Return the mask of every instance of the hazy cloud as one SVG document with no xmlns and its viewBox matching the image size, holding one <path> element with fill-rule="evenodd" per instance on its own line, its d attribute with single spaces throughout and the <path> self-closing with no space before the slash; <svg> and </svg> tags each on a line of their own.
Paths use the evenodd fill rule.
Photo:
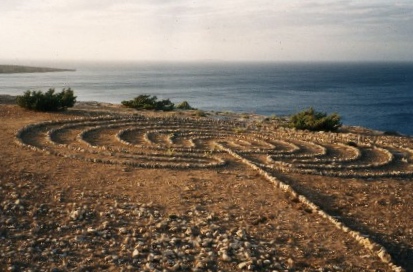
<svg viewBox="0 0 413 272">
<path fill-rule="evenodd" d="M 0 34 L 0 39 L 8 42 L 0 44 L 0 59 L 12 56 L 16 58 L 97 59 L 180 59 L 189 60 L 194 59 L 288 60 L 403 59 L 413 60 L 413 53 L 409 48 L 413 40 L 413 3 L 407 0 L 403 1 L 366 0 L 354 1 L 347 0 L 337 1 L 261 0 L 222 0 L 202 1 L 176 0 L 172 1 L 160 0 L 126 0 L 122 1 L 104 0 L 1 0 L 0 5 L 0 25 L 4 26 Z"/>
</svg>

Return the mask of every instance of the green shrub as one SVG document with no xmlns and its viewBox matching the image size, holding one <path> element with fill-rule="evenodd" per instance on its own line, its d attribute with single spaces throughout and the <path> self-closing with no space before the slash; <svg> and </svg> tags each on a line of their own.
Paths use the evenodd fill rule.
<svg viewBox="0 0 413 272">
<path fill-rule="evenodd" d="M 195 109 L 191 107 L 187 101 L 184 101 L 182 102 L 176 106 L 177 109 L 186 110 L 193 110 Z"/>
<path fill-rule="evenodd" d="M 342 126 L 341 117 L 335 113 L 328 115 L 326 113 L 320 112 L 315 111 L 312 107 L 308 109 L 291 116 L 289 123 L 290 127 L 303 130 L 318 131 L 335 131 Z"/>
<path fill-rule="evenodd" d="M 168 99 L 165 100 L 157 101 L 156 104 L 155 110 L 172 111 L 174 108 L 174 103 L 173 103 Z"/>
<path fill-rule="evenodd" d="M 399 132 L 392 130 L 388 131 L 384 131 L 383 134 L 383 135 L 388 136 L 401 136 L 401 134 Z"/>
<path fill-rule="evenodd" d="M 131 100 L 127 101 L 123 101 L 121 102 L 124 106 L 140 110 L 159 110 L 170 111 L 174 109 L 174 105 L 169 99 L 158 101 L 156 96 L 144 95 L 140 95 Z"/>
<path fill-rule="evenodd" d="M 73 107 L 76 102 L 76 98 L 72 89 L 64 89 L 59 93 L 55 93 L 55 90 L 51 88 L 47 92 L 43 93 L 42 91 L 33 91 L 27 90 L 22 96 L 18 96 L 16 100 L 17 104 L 22 107 L 30 110 L 41 111 L 57 111 L 64 110 L 70 107 Z"/>
</svg>

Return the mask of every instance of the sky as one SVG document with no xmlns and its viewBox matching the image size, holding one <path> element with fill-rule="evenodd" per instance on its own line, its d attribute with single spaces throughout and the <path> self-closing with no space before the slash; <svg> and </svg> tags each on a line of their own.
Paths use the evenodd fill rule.
<svg viewBox="0 0 413 272">
<path fill-rule="evenodd" d="M 68 60 L 105 61 L 183 61 L 413 61 L 413 1 L 409 0 L 398 1 L 386 0 L 336 0 L 208 0 L 121 0 L 0 0 L 0 60 L 20 62 L 27 60 L 37 60 L 60 61 Z"/>
</svg>

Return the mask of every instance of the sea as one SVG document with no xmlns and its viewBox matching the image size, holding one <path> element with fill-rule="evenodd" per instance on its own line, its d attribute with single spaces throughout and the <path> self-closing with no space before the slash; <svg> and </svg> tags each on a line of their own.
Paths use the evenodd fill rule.
<svg viewBox="0 0 413 272">
<path fill-rule="evenodd" d="M 192 107 L 208 111 L 251 113 L 273 116 L 287 116 L 311 107 L 318 111 L 329 113 L 337 113 L 341 116 L 344 125 L 362 126 L 377 130 L 396 132 L 406 135 L 413 135 L 413 63 L 405 62 L 336 63 L 330 62 L 318 63 L 314 62 L 300 63 L 212 62 L 132 62 L 114 63 L 107 62 L 49 63 L 48 67 L 77 69 L 73 72 L 38 73 L 26 74 L 0 74 L 0 94 L 20 95 L 27 90 L 47 90 L 54 87 L 58 91 L 64 88 L 73 88 L 78 101 L 91 101 L 119 103 L 124 100 L 130 100 L 141 94 L 155 95 L 160 99 L 169 99 L 176 104 L 186 100 Z"/>
</svg>

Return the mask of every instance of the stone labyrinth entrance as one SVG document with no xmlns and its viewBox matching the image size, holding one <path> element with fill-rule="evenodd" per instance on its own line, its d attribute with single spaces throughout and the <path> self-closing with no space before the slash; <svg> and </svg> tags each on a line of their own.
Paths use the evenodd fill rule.
<svg viewBox="0 0 413 272">
<path fill-rule="evenodd" d="M 228 163 L 225 159 L 230 154 L 234 160 L 239 161 L 259 172 L 263 177 L 301 202 L 314 212 L 328 219 L 337 227 L 355 238 L 361 244 L 378 255 L 383 261 L 392 264 L 390 256 L 382 246 L 347 227 L 341 222 L 326 213 L 304 196 L 296 193 L 292 187 L 277 179 L 271 172 L 293 173 L 329 176 L 366 178 L 379 177 L 409 177 L 413 175 L 413 169 L 410 158 L 413 152 L 410 148 L 412 144 L 408 138 L 384 136 L 365 136 L 349 133 L 317 133 L 301 132 L 288 129 L 277 129 L 265 123 L 251 123 L 210 119 L 202 119 L 167 117 L 162 118 L 133 115 L 134 116 L 110 116 L 50 121 L 29 125 L 18 131 L 16 136 L 18 145 L 52 155 L 81 160 L 88 162 L 121 165 L 126 167 L 188 169 L 224 167 Z"/>
</svg>

